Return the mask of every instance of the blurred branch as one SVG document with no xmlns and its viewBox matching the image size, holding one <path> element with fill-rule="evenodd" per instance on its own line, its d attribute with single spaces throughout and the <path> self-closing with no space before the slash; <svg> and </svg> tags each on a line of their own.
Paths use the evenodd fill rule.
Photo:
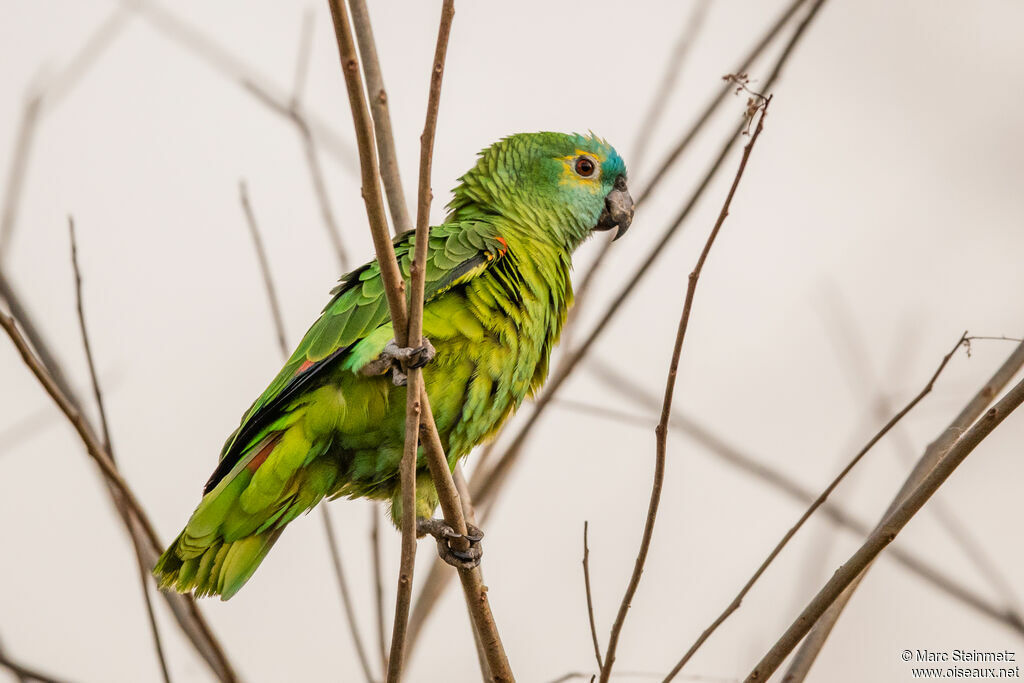
<svg viewBox="0 0 1024 683">
<path fill-rule="evenodd" d="M 605 652 L 605 663 L 600 672 L 600 683 L 608 683 L 615 660 L 617 647 L 627 614 L 639 585 L 651 543 L 663 486 L 669 425 L 679 363 L 700 275 L 715 241 L 729 213 L 730 206 L 743 176 L 753 148 L 763 131 L 763 125 L 771 100 L 770 96 L 761 102 L 759 115 L 754 133 L 745 147 L 736 173 L 717 219 L 707 239 L 693 270 L 689 275 L 686 293 L 667 376 L 660 420 L 655 430 L 656 440 L 656 455 L 654 479 L 642 538 L 631 577 L 612 627 L 608 645 Z"/>
<path fill-rule="evenodd" d="M 378 166 L 369 112 L 367 108 L 351 26 L 346 9 L 340 0 L 329 0 L 338 45 L 340 60 L 355 126 L 360 162 L 363 195 L 397 343 L 403 347 L 407 341 L 408 317 L 403 289 L 404 285 L 389 236 L 380 187 Z M 458 534 L 466 534 L 465 521 L 457 492 L 443 451 L 425 389 L 418 392 L 420 401 L 420 437 L 446 523 Z M 488 603 L 487 594 L 478 570 L 458 570 L 467 601 L 487 655 L 493 678 L 497 681 L 512 681 L 513 677 Z M 454 6 L 451 0 L 445 0 L 430 90 L 439 85 L 443 69 L 443 57 Z M 429 157 L 433 135 L 421 137 L 421 157 Z M 425 240 L 417 240 L 416 259 L 421 267 L 420 250 L 426 247 Z M 422 208 L 430 196 L 421 192 L 419 204 Z M 427 221 L 427 215 L 417 218 L 417 228 Z M 426 131 L 430 129 L 431 112 L 428 106 Z M 430 172 L 421 164 L 421 189 L 425 172 Z M 413 297 L 413 306 L 420 307 L 423 302 Z M 432 92 L 431 101 L 437 101 Z"/>
<path fill-rule="evenodd" d="M 28 367 L 74 428 L 91 458 L 96 462 L 111 488 L 116 506 L 124 505 L 131 514 L 123 517 L 131 537 L 146 566 L 152 566 L 162 546 L 150 522 L 130 488 L 120 475 L 93 429 L 72 399 L 65 394 L 42 361 L 34 355 L 28 343 L 16 326 L 13 318 L 0 313 L 0 325 L 12 340 Z M 163 593 L 182 629 L 221 680 L 232 681 L 238 680 L 222 649 L 192 600 L 177 594 Z M 8 298 L 12 312 L 24 309 Z"/>
<path fill-rule="evenodd" d="M 17 679 L 19 683 L 27 683 L 30 681 L 36 681 L 40 683 L 68 683 L 62 679 L 58 679 L 22 664 L 10 658 L 6 653 L 2 647 L 0 647 L 0 667 L 8 670 Z"/>
<path fill-rule="evenodd" d="M 276 112 L 290 118 L 292 96 L 270 79 L 231 54 L 214 40 L 158 3 L 151 0 L 121 0 L 127 5 L 134 8 L 159 32 L 199 58 L 209 66 L 240 85 L 258 100 Z M 295 114 L 307 125 L 310 135 L 348 171 L 355 173 L 356 169 L 351 148 L 329 125 L 312 113 L 296 106 Z"/>
<path fill-rule="evenodd" d="M 16 225 L 20 203 L 33 143 L 42 115 L 50 113 L 57 105 L 83 78 L 98 58 L 119 34 L 125 25 L 129 14 L 121 7 L 114 9 L 86 40 L 84 44 L 57 74 L 51 77 L 46 85 L 32 87 L 24 101 L 13 153 L 10 159 L 0 218 L 0 264 L 8 257 Z"/>
<path fill-rule="evenodd" d="M 76 309 L 82 341 L 94 397 L 98 412 L 104 446 L 112 464 L 115 460 L 110 429 L 102 393 L 98 379 L 84 312 L 81 274 L 77 256 L 77 244 L 73 217 L 68 217 L 70 247 L 70 253 L 75 285 Z M 171 682 L 161 638 L 157 624 L 148 586 L 150 578 L 148 570 L 140 553 L 135 553 L 141 588 L 155 650 L 163 679 L 167 683 Z M 122 515 L 126 515 L 127 511 L 122 509 Z"/>
<path fill-rule="evenodd" d="M 732 83 L 726 83 L 705 106 L 700 115 L 683 135 L 652 177 L 639 193 L 636 202 L 638 210 L 644 200 L 657 188 L 669 169 L 704 129 L 718 109 L 734 89 Z M 793 0 L 731 72 L 736 74 L 749 72 L 756 61 L 790 21 L 797 11 L 807 0 Z M 610 235 L 601 246 L 599 252 L 581 278 L 576 293 L 576 301 L 570 314 L 574 318 L 578 316 L 597 275 L 603 267 L 612 239 Z M 692 43 L 703 21 L 704 14 L 695 9 L 676 47 L 673 57 L 677 64 L 684 59 L 688 49 L 681 47 Z M 648 118 L 654 118 L 664 105 L 660 101 L 667 98 L 665 84 L 676 80 L 670 65 L 666 70 L 662 86 L 656 93 L 649 110 Z M 802 28 L 797 30 L 775 67 L 775 72 L 765 86 L 765 91 L 770 88 L 795 43 L 802 37 Z M 646 128 L 646 124 L 639 128 L 636 153 L 631 165 L 638 170 L 644 149 L 641 144 Z M 808 16 L 813 16 L 816 8 Z"/>
<path fill-rule="evenodd" d="M 676 86 L 686 60 L 703 25 L 711 0 L 697 0 L 689 12 L 682 30 L 664 67 L 660 81 L 641 121 L 633 146 L 631 157 L 631 164 L 634 169 L 642 168 L 651 138 L 664 112 L 669 99 Z M 724 95 L 716 98 L 714 108 L 724 100 Z M 748 64 L 746 60 L 740 67 L 741 72 L 747 70 Z"/>
<path fill-rule="evenodd" d="M 582 563 L 587 606 L 588 619 L 598 671 L 600 671 L 604 668 L 596 627 L 590 578 L 588 536 L 588 522 L 585 520 L 583 532 L 583 554 Z"/>
<path fill-rule="evenodd" d="M 727 443 L 725 439 L 683 414 L 674 411 L 670 424 L 673 429 L 684 433 L 724 462 L 782 492 L 795 502 L 808 505 L 814 502 L 816 495 L 783 473 Z M 889 550 L 888 557 L 947 595 L 1019 635 L 1024 635 L 1024 624 L 1016 613 L 1000 608 L 963 585 L 896 545 Z M 628 377 L 602 362 L 595 366 L 596 376 L 609 388 L 645 407 L 656 408 L 658 400 Z M 832 522 L 863 539 L 871 533 L 871 527 L 828 500 L 820 509 L 820 513 Z M 600 406 L 562 400 L 559 405 L 646 428 L 657 419 L 633 415 Z"/>
<path fill-rule="evenodd" d="M 392 227 L 395 234 L 400 234 L 412 228 L 400 176 L 388 103 L 371 24 L 365 0 L 348 0 L 352 16 L 352 21 L 360 53 L 375 133 L 375 137 L 380 166 L 380 173 L 392 220 Z"/>
<path fill-rule="evenodd" d="M 1011 380 L 1024 365 L 1024 341 L 1018 346 L 950 424 L 926 449 L 876 527 L 875 532 L 886 524 L 887 520 L 924 482 L 926 477 L 934 470 L 957 439 L 975 423 L 996 396 Z M 870 568 L 870 562 L 859 575 L 855 576 L 817 622 L 794 657 L 786 674 L 786 681 L 803 681 L 846 605 Z M 1020 629 L 1024 629 L 1024 623 L 1013 608 L 1011 599 L 1006 611 L 1014 620 Z M 970 549 L 979 544 L 972 541 L 966 546 L 970 555 Z M 997 588 L 1002 582 L 996 581 Z"/>
<path fill-rule="evenodd" d="M 667 247 L 718 172 L 746 125 L 742 121 L 724 142 L 717 156 L 672 223 L 666 228 L 658 242 L 616 296 L 592 331 L 582 343 L 567 351 L 547 382 L 525 422 L 512 438 L 495 465 L 486 468 L 484 462 L 497 440 L 486 447 L 470 479 L 470 487 L 478 507 L 486 514 L 507 480 L 507 476 L 518 459 L 532 430 L 543 415 L 551 401 L 575 367 L 589 352 L 593 345 L 656 261 L 667 252 Z M 419 627 L 429 615 L 432 606 L 442 595 L 449 575 L 439 563 L 434 565 L 423 584 L 413 610 L 412 627 Z M 800 41 L 825 0 L 817 0 L 798 26 L 777 60 L 765 86 L 766 91 L 777 80 L 795 47 Z M 415 643 L 418 631 L 414 628 L 409 642 Z M 794 11 L 800 5 L 798 1 L 790 10 Z"/>
<path fill-rule="evenodd" d="M 956 345 L 944 356 L 938 367 L 922 390 L 886 423 L 848 463 L 782 538 L 727 607 L 698 638 L 666 677 L 666 682 L 675 677 L 714 631 L 734 612 L 739 608 L 744 598 L 753 586 L 791 539 L 811 516 L 826 500 L 847 475 L 871 449 L 882 438 L 932 390 L 936 381 L 966 337 L 966 331 L 957 341 Z"/>
<path fill-rule="evenodd" d="M 289 356 L 281 308 L 258 226 L 249 197 L 246 184 L 243 179 L 239 184 L 240 201 L 257 255 L 258 262 L 272 316 L 272 320 L 281 354 L 285 359 Z M 368 683 L 374 683 L 374 679 L 362 640 L 355 613 L 332 523 L 326 506 L 321 506 L 320 512 L 329 553 L 342 601 L 342 605 L 357 654 L 365 676 Z"/>
<path fill-rule="evenodd" d="M 387 668 L 389 645 L 387 640 L 384 602 L 383 565 L 381 539 L 380 511 L 376 502 L 370 501 L 371 517 L 371 529 L 370 538 L 372 565 L 372 570 L 374 578 L 374 593 L 378 644 L 382 670 L 386 672 Z"/>
<path fill-rule="evenodd" d="M 286 359 L 289 355 L 282 313 L 265 250 L 256 219 L 251 204 L 245 180 L 239 180 L 239 193 L 240 201 L 256 254 L 269 305 L 276 337 L 281 354 Z"/>
<path fill-rule="evenodd" d="M 668 245 L 706 190 L 746 127 L 746 120 L 737 125 L 723 144 L 717 156 L 683 207 L 641 264 L 613 300 L 597 324 L 584 340 L 565 356 L 559 368 L 547 382 L 545 390 L 537 401 L 533 412 L 513 439 L 497 463 L 485 471 L 477 470 L 471 480 L 474 497 L 479 505 L 489 504 L 492 497 L 501 487 L 511 468 L 517 461 L 526 440 L 533 428 L 545 411 L 550 399 L 558 390 L 578 363 L 589 351 L 653 265 L 667 250 Z M 764 85 L 764 91 L 770 90 L 782 71 L 790 56 L 825 1 L 816 0 L 795 31 L 781 53 Z"/>
<path fill-rule="evenodd" d="M 981 417 L 957 440 L 955 430 L 947 430 L 937 440 L 939 446 L 935 465 L 915 485 L 908 481 L 911 490 L 891 511 L 857 551 L 842 565 L 780 638 L 753 669 L 746 679 L 747 683 L 757 683 L 767 680 L 810 630 L 822 615 L 892 541 L 961 463 L 998 425 L 1024 401 L 1024 381 L 1021 381 Z"/>
</svg>

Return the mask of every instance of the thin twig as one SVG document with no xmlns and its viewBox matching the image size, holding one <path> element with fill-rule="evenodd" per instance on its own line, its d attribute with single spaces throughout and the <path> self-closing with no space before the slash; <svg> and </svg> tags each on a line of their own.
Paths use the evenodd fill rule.
<svg viewBox="0 0 1024 683">
<path fill-rule="evenodd" d="M 330 557 L 341 599 L 343 608 L 360 664 L 368 683 L 375 681 L 361 636 L 351 596 L 345 575 L 340 550 L 337 544 L 332 522 L 326 505 L 321 505 L 320 512 Z M 249 197 L 245 180 L 239 182 L 240 200 L 257 256 L 258 263 L 272 315 L 272 321 L 282 358 L 287 358 L 289 353 L 279 299 L 264 248 L 262 239 Z"/>
<path fill-rule="evenodd" d="M 734 612 L 740 607 L 743 599 L 760 577 L 793 537 L 818 508 L 822 506 L 834 490 L 869 451 L 880 440 L 933 389 L 935 383 L 957 350 L 964 344 L 965 332 L 957 341 L 956 345 L 944 356 L 939 365 L 923 389 L 882 427 L 849 462 L 785 534 L 727 607 L 697 639 L 664 680 L 668 681 L 675 677 L 714 631 Z"/>
<path fill-rule="evenodd" d="M 150 24 L 166 37 L 185 48 L 215 70 L 237 83 L 258 100 L 277 113 L 290 117 L 290 103 L 292 95 L 255 69 L 227 51 L 222 45 L 160 4 L 151 0 L 121 0 L 126 4 L 137 9 Z M 347 170 L 352 172 L 356 170 L 351 147 L 331 126 L 309 111 L 298 107 L 295 112 L 306 124 L 315 140 Z"/>
<path fill-rule="evenodd" d="M 642 168 L 650 142 L 676 84 L 688 56 L 703 25 L 711 0 L 698 0 L 688 13 L 683 29 L 678 38 L 666 63 L 656 90 L 638 129 L 631 153 L 631 166 L 635 169 Z M 715 103 L 724 101 L 725 97 L 720 97 Z"/>
<path fill-rule="evenodd" d="M 36 357 L 25 338 L 18 329 L 13 318 L 0 313 L 0 325 L 9 336 L 30 370 L 76 431 L 89 456 L 96 462 L 111 488 L 117 505 L 124 505 L 132 513 L 123 518 L 138 553 L 142 553 L 146 567 L 154 564 L 162 546 L 152 525 L 138 501 L 111 461 L 96 433 L 77 407 L 63 392 L 40 359 Z M 234 681 L 238 679 L 223 650 L 191 598 L 177 594 L 162 593 L 183 630 L 219 678 L 224 681 Z"/>
<path fill-rule="evenodd" d="M 97 374 L 84 312 L 81 271 L 78 262 L 76 232 L 73 218 L 68 216 L 70 255 L 75 285 L 76 307 L 78 322 L 95 402 L 97 407 L 104 446 L 112 463 L 116 463 L 105 405 Z M 167 683 L 171 681 L 161 637 L 156 621 L 154 610 L 149 592 L 150 575 L 140 553 L 135 553 L 141 588 L 155 650 L 163 679 Z"/>
<path fill-rule="evenodd" d="M 660 420 L 655 430 L 656 440 L 656 456 L 654 480 L 640 547 L 637 554 L 633 572 L 614 621 L 605 654 L 605 663 L 601 670 L 600 683 L 608 683 L 615 660 L 618 643 L 628 611 L 639 585 L 653 535 L 664 479 L 668 432 L 678 367 L 700 275 L 715 241 L 729 213 L 730 206 L 743 176 L 752 151 L 764 128 L 764 122 L 772 97 L 768 97 L 762 104 L 755 132 L 745 147 L 737 171 L 716 221 L 705 243 L 694 269 L 689 275 L 687 288 L 667 377 Z"/>
<path fill-rule="evenodd" d="M 384 604 L 384 592 L 380 513 L 378 505 L 372 501 L 370 505 L 371 517 L 371 524 L 370 539 L 372 568 L 374 579 L 374 592 L 378 645 L 381 664 L 381 670 L 386 672 L 387 668 L 389 646 L 386 634 L 386 622 Z"/>
<path fill-rule="evenodd" d="M 598 671 L 603 669 L 603 663 L 596 626 L 590 577 L 589 560 L 588 533 L 588 528 L 589 524 L 585 520 L 583 531 L 583 554 L 582 563 L 589 625 L 590 629 Z"/>
<path fill-rule="evenodd" d="M 666 175 L 668 170 L 685 151 L 710 121 L 715 113 L 733 90 L 732 84 L 727 84 L 708 102 L 698 117 L 676 144 L 672 150 L 637 196 L 637 207 L 653 192 Z M 793 0 L 734 68 L 732 73 L 746 73 L 788 23 L 798 10 L 807 0 Z M 612 240 L 610 236 L 602 244 L 598 253 L 580 279 L 580 285 L 577 289 L 572 316 L 578 316 L 598 274 L 606 261 Z M 635 170 L 641 167 L 636 152 L 631 164 Z M 695 35 L 699 27 L 688 25 L 685 35 L 691 32 Z M 656 99 L 664 95 L 659 91 L 651 108 L 652 112 L 657 108 Z M 691 17 L 693 23 L 697 21 L 696 9 Z M 784 51 L 780 66 L 788 55 L 788 51 Z M 638 137 L 637 151 L 642 152 Z M 640 128 L 641 136 L 645 127 Z M 770 88 L 771 82 L 765 87 Z M 799 35 L 794 37 L 799 40 Z"/>
<path fill-rule="evenodd" d="M 485 515 L 519 457 L 532 430 L 543 415 L 549 403 L 579 362 L 587 355 L 595 342 L 658 259 L 668 252 L 667 247 L 714 178 L 745 127 L 744 123 L 737 126 L 725 141 L 717 156 L 673 222 L 666 228 L 658 242 L 606 310 L 601 319 L 583 342 L 563 355 L 562 360 L 552 373 L 529 416 L 504 449 L 497 463 L 489 467 L 484 464 L 497 441 L 486 447 L 470 480 L 471 492 Z M 450 575 L 440 563 L 435 563 L 424 582 L 412 612 L 411 623 L 410 647 L 417 642 L 417 638 L 434 605 L 443 593 Z M 801 40 L 824 0 L 818 0 L 797 28 L 778 58 L 764 88 L 768 90 L 780 75 L 795 47 Z M 781 19 L 761 41 L 766 46 L 785 22 Z M 803 1 L 797 0 L 783 16 L 787 20 Z M 696 127 L 688 136 L 696 136 Z M 751 58 L 761 51 L 754 50 Z"/>
<path fill-rule="evenodd" d="M 255 216 L 252 208 L 245 180 L 239 180 L 239 197 L 256 254 L 264 285 L 271 314 L 276 337 L 281 354 L 286 358 L 288 357 L 288 348 L 282 314 L 265 249 Z"/>
<path fill-rule="evenodd" d="M 371 24 L 365 0 L 349 0 L 353 26 L 359 49 L 375 131 L 375 136 L 380 166 L 380 173 L 392 221 L 392 227 L 395 234 L 400 234 L 412 228 L 400 175 L 388 103 Z"/>
<path fill-rule="evenodd" d="M 768 679 L 804 637 L 820 617 L 841 594 L 897 536 L 904 527 L 965 459 L 998 425 L 1024 401 L 1024 381 L 1021 381 L 979 419 L 966 433 L 940 453 L 937 463 L 885 519 L 856 552 L 841 566 L 780 638 L 769 650 L 746 678 L 747 683 L 759 683 Z M 944 433 L 938 440 L 945 441 L 947 437 Z"/>
<path fill-rule="evenodd" d="M 682 432 L 724 462 L 780 491 L 792 500 L 805 506 L 810 505 L 818 494 L 807 489 L 785 474 L 765 464 L 764 460 L 749 455 L 729 444 L 727 440 L 684 414 L 675 410 L 669 424 L 674 431 Z M 992 603 L 953 578 L 943 574 L 933 566 L 896 545 L 888 551 L 889 557 L 934 587 L 971 609 L 1020 635 L 1024 635 L 1024 621 L 1014 612 Z M 613 390 L 643 406 L 654 409 L 658 403 L 657 397 L 647 392 L 630 378 L 603 363 L 596 366 L 595 376 Z M 861 540 L 871 533 L 871 526 L 857 519 L 848 512 L 829 501 L 820 507 L 820 513 L 833 523 L 849 531 Z M 558 405 L 588 412 L 644 428 L 655 422 L 657 418 L 634 415 L 599 406 L 561 400 Z"/>
<path fill-rule="evenodd" d="M 361 667 L 368 683 L 374 683 L 375 679 L 358 627 L 358 621 L 354 610 L 352 597 L 349 590 L 342 563 L 340 550 L 337 543 L 332 521 L 327 506 L 321 506 L 321 516 L 324 532 L 327 539 L 335 577 L 341 593 L 343 607 Z"/>
<path fill-rule="evenodd" d="M 537 401 L 534 411 L 513 439 L 497 463 L 485 471 L 476 470 L 470 482 L 477 505 L 487 504 L 506 479 L 509 472 L 520 456 L 524 443 L 546 409 L 551 397 L 555 394 L 581 359 L 589 352 L 597 338 L 602 334 L 644 277 L 659 258 L 668 252 L 667 245 L 677 233 L 713 179 L 746 127 L 745 121 L 737 125 L 723 144 L 717 156 L 683 207 L 641 264 L 610 304 L 595 327 L 577 347 L 566 355 L 559 368 L 547 382 L 545 390 Z M 779 56 L 769 77 L 765 81 L 764 90 L 769 91 L 780 75 L 791 54 L 806 32 L 825 0 L 816 0 L 796 29 Z"/>
<path fill-rule="evenodd" d="M 407 331 L 408 320 L 403 289 L 404 285 L 389 236 L 379 181 L 379 174 L 371 121 L 365 99 L 357 54 L 347 11 L 340 0 L 329 0 L 343 73 L 356 132 L 360 162 L 363 195 L 396 339 L 400 344 Z M 458 534 L 466 534 L 465 521 L 425 390 L 419 391 L 421 414 L 419 434 L 446 523 Z M 458 570 L 465 594 L 483 643 L 494 680 L 509 681 L 513 679 L 479 573 L 474 570 Z M 445 1 L 439 33 L 439 44 L 450 28 L 453 4 L 450 0 Z M 437 79 L 443 74 L 443 63 L 435 59 L 434 72 Z"/>
<path fill-rule="evenodd" d="M 933 470 L 945 452 L 981 415 L 995 397 L 1024 365 L 1024 341 L 1015 350 L 968 403 L 941 435 L 928 446 L 879 522 L 876 531 L 923 481 L 929 472 Z M 870 563 L 860 575 L 854 578 L 850 584 L 813 626 L 812 630 L 794 657 L 784 678 L 788 681 L 800 681 L 804 680 L 846 605 L 870 568 Z M 1021 625 L 1021 618 L 1011 607 L 1006 612 L 1012 615 L 1017 624 Z"/>
<path fill-rule="evenodd" d="M 416 546 L 416 478 L 418 443 L 426 392 L 421 368 L 407 368 L 407 403 L 405 440 L 400 472 L 402 497 L 402 533 L 401 560 L 388 670 L 388 683 L 396 683 L 401 680 L 411 599 Z M 423 334 L 423 313 L 426 263 L 429 244 L 429 212 L 432 196 L 430 181 L 435 133 L 439 107 L 444 64 L 454 11 L 454 0 L 445 0 L 442 10 L 430 82 L 426 116 L 421 142 L 414 252 L 410 273 L 410 305 L 407 328 L 404 335 L 395 334 L 400 345 L 419 344 Z M 364 60 L 364 69 L 377 77 L 378 98 L 384 93 L 368 18 L 363 5 L 363 58 L 372 55 L 374 64 L 367 66 Z M 376 121 L 377 113 L 387 117 L 387 110 L 374 109 L 378 136 L 390 132 L 389 125 Z M 390 183 L 399 182 L 396 167 Z M 393 139 L 390 145 L 382 145 L 394 154 Z M 404 197 L 398 197 L 398 203 L 404 203 Z M 378 137 L 378 149 L 382 146 Z"/>
</svg>

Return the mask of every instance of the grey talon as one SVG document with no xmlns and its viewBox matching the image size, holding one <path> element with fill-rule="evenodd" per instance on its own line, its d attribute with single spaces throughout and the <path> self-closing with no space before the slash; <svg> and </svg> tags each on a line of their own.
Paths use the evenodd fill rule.
<svg viewBox="0 0 1024 683">
<path fill-rule="evenodd" d="M 421 537 L 427 534 L 431 535 L 436 539 L 439 557 L 449 565 L 462 569 L 472 569 L 479 566 L 482 556 L 482 547 L 480 543 L 484 533 L 476 527 L 467 524 L 467 534 L 463 536 L 454 531 L 447 523 L 440 519 L 422 519 L 417 519 L 417 536 Z M 457 550 L 451 546 L 451 541 L 462 537 L 470 544 L 466 550 Z"/>
</svg>

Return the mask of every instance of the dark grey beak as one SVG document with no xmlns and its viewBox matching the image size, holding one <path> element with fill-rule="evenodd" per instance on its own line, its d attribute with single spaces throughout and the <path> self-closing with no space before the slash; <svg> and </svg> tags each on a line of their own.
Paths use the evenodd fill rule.
<svg viewBox="0 0 1024 683">
<path fill-rule="evenodd" d="M 628 191 L 626 181 L 623 176 L 619 176 L 616 180 L 613 188 L 605 198 L 605 206 L 594 229 L 600 231 L 606 231 L 616 227 L 617 231 L 613 241 L 618 239 L 624 235 L 630 226 L 634 213 L 634 204 L 631 196 Z"/>
</svg>

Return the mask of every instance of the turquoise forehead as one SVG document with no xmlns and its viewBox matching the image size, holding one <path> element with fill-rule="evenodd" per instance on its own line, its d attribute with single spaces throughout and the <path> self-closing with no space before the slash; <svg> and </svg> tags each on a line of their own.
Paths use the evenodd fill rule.
<svg viewBox="0 0 1024 683">
<path fill-rule="evenodd" d="M 501 151 L 510 152 L 517 149 L 533 157 L 559 158 L 574 155 L 579 150 L 592 154 L 596 157 L 604 160 L 602 164 L 602 177 L 613 178 L 626 172 L 624 161 L 610 144 L 594 135 L 569 134 L 556 132 L 539 132 L 537 133 L 523 133 L 509 136 L 482 153 L 485 157 L 491 153 L 497 156 L 504 156 Z"/>
<path fill-rule="evenodd" d="M 574 134 L 566 137 L 571 138 L 573 149 L 578 149 L 589 152 L 599 158 L 603 158 L 602 169 L 602 177 L 615 177 L 626 172 L 625 163 L 613 147 L 592 133 L 587 135 Z"/>
</svg>

